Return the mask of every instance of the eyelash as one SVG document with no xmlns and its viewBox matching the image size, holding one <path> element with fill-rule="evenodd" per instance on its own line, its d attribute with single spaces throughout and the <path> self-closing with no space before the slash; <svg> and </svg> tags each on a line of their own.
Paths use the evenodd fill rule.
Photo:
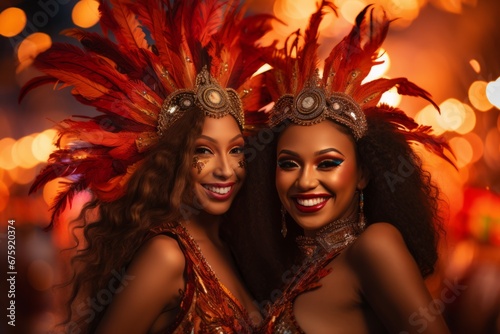
<svg viewBox="0 0 500 334">
<path fill-rule="evenodd" d="M 343 162 L 343 160 L 341 159 L 329 159 L 321 161 L 318 165 L 318 168 L 328 169 L 340 166 Z"/>
<path fill-rule="evenodd" d="M 209 148 L 205 147 L 197 147 L 195 150 L 195 154 L 201 154 L 199 155 L 206 154 L 211 154 L 213 153 Z"/>
<path fill-rule="evenodd" d="M 242 146 L 239 146 L 232 148 L 229 153 L 232 154 L 243 154 L 244 150 L 244 147 Z"/>
<path fill-rule="evenodd" d="M 297 163 L 295 161 L 291 160 L 279 160 L 277 163 L 277 164 L 279 167 L 280 168 L 286 170 L 294 168 L 299 167 Z"/>
<path fill-rule="evenodd" d="M 195 150 L 195 154 L 199 155 L 208 154 L 213 154 L 212 150 L 206 147 L 197 147 Z M 243 146 L 238 146 L 233 148 L 228 152 L 231 154 L 243 154 L 244 148 Z"/>
<path fill-rule="evenodd" d="M 345 160 L 339 159 L 328 159 L 320 162 L 317 167 L 320 169 L 329 169 L 334 168 L 340 166 L 343 162 Z M 278 160 L 277 164 L 279 168 L 286 170 L 288 170 L 294 168 L 299 167 L 299 164 L 292 160 Z"/>
</svg>

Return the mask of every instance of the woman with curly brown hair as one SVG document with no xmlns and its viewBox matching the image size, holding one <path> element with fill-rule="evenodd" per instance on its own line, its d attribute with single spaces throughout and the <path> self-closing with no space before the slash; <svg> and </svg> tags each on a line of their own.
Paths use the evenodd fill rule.
<svg viewBox="0 0 500 334">
<path fill-rule="evenodd" d="M 108 333 L 253 333 L 262 318 L 237 269 L 223 235 L 225 216 L 243 184 L 246 173 L 243 131 L 245 124 L 241 97 L 259 93 L 251 85 L 250 77 L 263 63 L 264 49 L 255 47 L 255 43 L 268 29 L 268 16 L 244 16 L 240 3 L 223 1 L 115 1 L 110 5 L 103 1 L 100 6 L 103 35 L 75 29 L 65 33 L 80 40 L 83 49 L 67 44 L 56 44 L 36 59 L 35 64 L 46 76 L 33 79 L 23 93 L 41 84 L 60 81 L 73 88 L 72 92 L 80 102 L 95 107 L 101 114 L 85 121 L 67 120 L 59 124 L 58 148 L 32 187 L 33 192 L 55 177 L 65 177 L 70 180 L 55 202 L 53 223 L 76 192 L 89 189 L 94 199 L 84 207 L 80 216 L 84 239 L 74 258 L 75 274 L 69 283 L 73 290 L 68 302 L 69 314 L 63 325 L 65 332 Z M 245 110 L 256 110 L 251 102 L 245 102 Z M 107 35 L 113 33 L 115 42 Z"/>
<path fill-rule="evenodd" d="M 437 243 L 442 221 L 438 210 L 439 192 L 410 143 L 418 143 L 445 159 L 444 150 L 449 148 L 444 139 L 430 135 L 430 128 L 419 126 L 403 112 L 383 104 L 377 105 L 382 93 L 395 86 L 401 94 L 422 97 L 432 102 L 428 93 L 404 78 L 380 79 L 364 83 L 364 79 L 377 59 L 378 50 L 387 33 L 389 22 L 384 12 L 369 6 L 360 13 L 350 34 L 334 47 L 325 62 L 322 78 L 317 69 L 317 31 L 326 7 L 332 5 L 325 1 L 312 17 L 302 43 L 299 34 L 274 55 L 265 83 L 275 102 L 269 110 L 269 122 L 271 129 L 281 128 L 262 154 L 261 159 L 277 167 L 271 172 L 249 165 L 253 171 L 270 184 L 274 182 L 281 205 L 283 236 L 295 236 L 302 263 L 282 277 L 287 284 L 279 297 L 274 298 L 262 333 L 448 333 L 447 327 L 424 282 L 424 278 L 432 272 L 437 258 Z M 276 218 L 279 208 L 275 200 L 268 200 L 275 207 L 260 208 Z M 248 179 L 248 187 L 255 181 Z"/>
</svg>

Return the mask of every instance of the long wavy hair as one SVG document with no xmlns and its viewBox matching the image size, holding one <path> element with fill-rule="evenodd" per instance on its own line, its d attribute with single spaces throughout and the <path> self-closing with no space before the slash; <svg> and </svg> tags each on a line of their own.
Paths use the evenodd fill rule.
<svg viewBox="0 0 500 334">
<path fill-rule="evenodd" d="M 194 107 L 183 115 L 162 137 L 130 179 L 125 195 L 116 201 L 106 203 L 93 200 L 83 208 L 73 231 L 83 229 L 83 244 L 71 261 L 74 271 L 72 276 L 66 284 L 72 288 L 67 303 L 67 317 L 61 325 L 69 325 L 76 326 L 85 333 L 93 333 L 105 312 L 105 307 L 92 312 L 77 307 L 88 298 L 96 298 L 101 291 L 109 290 L 109 285 L 114 275 L 123 273 L 137 251 L 143 243 L 150 229 L 166 222 L 173 223 L 183 220 L 182 203 L 193 203 L 193 185 L 190 173 L 196 138 L 201 134 L 205 116 L 198 108 Z M 97 218 L 89 212 L 98 210 Z"/>
<path fill-rule="evenodd" d="M 368 171 L 370 180 L 364 190 L 365 202 L 365 213 L 368 223 L 387 222 L 395 226 L 400 231 L 409 250 L 420 269 L 421 274 L 425 277 L 432 273 L 438 257 L 437 249 L 440 234 L 444 234 L 443 224 L 444 218 L 443 211 L 439 208 L 444 208 L 446 204 L 442 199 L 440 190 L 433 181 L 430 173 L 423 168 L 421 159 L 407 140 L 404 135 L 396 131 L 396 125 L 383 119 L 382 113 L 378 112 L 376 107 L 366 111 L 368 130 L 365 136 L 359 140 L 356 146 L 361 167 Z"/>
<path fill-rule="evenodd" d="M 364 210 L 368 225 L 379 222 L 387 222 L 399 229 L 424 278 L 432 273 L 437 259 L 437 247 L 440 234 L 444 233 L 442 212 L 439 204 L 445 204 L 440 197 L 440 190 L 432 181 L 430 173 L 423 168 L 421 160 L 405 137 L 396 130 L 396 125 L 388 122 L 374 109 L 365 111 L 369 129 L 365 136 L 356 143 L 356 152 L 360 165 L 369 175 L 369 181 L 364 191 L 365 204 Z M 273 301 L 280 292 L 279 288 L 285 284 L 294 270 L 298 249 L 295 244 L 295 238 L 303 232 L 288 214 L 284 217 L 289 231 L 285 239 L 280 234 L 281 224 L 280 201 L 275 186 L 276 148 L 281 132 L 272 130 L 273 136 L 270 140 L 270 131 L 266 131 L 266 136 L 255 136 L 267 139 L 254 144 L 248 164 L 246 186 L 235 205 L 241 223 L 233 226 L 235 238 L 238 242 L 234 245 L 236 255 L 240 262 L 246 264 L 241 269 L 248 282 L 250 288 L 263 306 Z M 350 135 L 350 130 L 338 123 L 338 128 Z M 259 237 L 250 238 L 251 234 Z"/>
</svg>

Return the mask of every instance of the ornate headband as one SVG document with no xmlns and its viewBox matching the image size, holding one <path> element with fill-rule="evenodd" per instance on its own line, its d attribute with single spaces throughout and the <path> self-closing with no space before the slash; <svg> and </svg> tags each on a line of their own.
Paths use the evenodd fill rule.
<svg viewBox="0 0 500 334">
<path fill-rule="evenodd" d="M 158 118 L 158 122 L 157 131 L 159 136 L 162 136 L 165 131 L 181 117 L 184 113 L 195 105 L 199 107 L 204 112 L 206 116 L 214 118 L 220 118 L 230 114 L 235 118 L 242 130 L 244 127 L 244 113 L 241 101 L 236 91 L 230 88 L 223 89 L 210 74 L 205 66 L 196 78 L 196 84 L 194 90 L 181 89 L 171 94 L 163 103 Z"/>
<path fill-rule="evenodd" d="M 231 1 L 223 0 L 206 1 L 202 0 L 137 1 L 123 0 L 102 0 L 99 7 L 102 33 L 76 29 L 65 30 L 65 34 L 80 41 L 80 46 L 64 43 L 54 43 L 50 49 L 36 57 L 34 64 L 44 75 L 32 79 L 23 87 L 20 98 L 32 89 L 47 83 L 63 83 L 62 87 L 72 86 L 72 93 L 79 102 L 95 108 L 99 114 L 93 117 L 81 117 L 68 119 L 59 123 L 58 150 L 52 153 L 47 166 L 40 172 L 29 192 L 40 190 L 47 182 L 60 177 L 67 179 L 54 201 L 52 220 L 53 223 L 78 192 L 89 189 L 99 201 L 106 202 L 117 200 L 125 193 L 129 179 L 141 165 L 151 148 L 185 112 L 195 106 L 207 116 L 217 118 L 232 114 L 243 131 L 243 109 L 252 117 L 247 118 L 247 125 L 255 124 L 259 118 L 257 114 L 262 96 L 266 96 L 261 88 L 262 74 L 253 76 L 273 51 L 273 47 L 261 47 L 256 44 L 272 27 L 273 17 L 267 14 L 247 15 L 242 0 Z"/>
<path fill-rule="evenodd" d="M 285 120 L 289 120 L 296 124 L 306 126 L 316 124 L 321 122 L 328 118 L 349 128 L 356 141 L 363 137 L 367 129 L 367 124 L 365 116 L 359 104 L 350 96 L 341 92 L 337 92 L 327 93 L 318 83 L 319 79 L 317 70 L 313 77 L 295 97 L 291 94 L 285 94 L 278 99 L 270 113 L 269 124 L 273 128 Z"/>
</svg>

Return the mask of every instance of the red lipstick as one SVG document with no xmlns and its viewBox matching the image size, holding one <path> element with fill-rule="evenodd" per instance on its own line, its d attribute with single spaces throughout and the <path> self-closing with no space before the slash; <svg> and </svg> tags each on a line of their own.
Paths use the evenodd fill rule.
<svg viewBox="0 0 500 334">
<path fill-rule="evenodd" d="M 326 205 L 328 201 L 331 196 L 327 194 L 301 194 L 292 196 L 293 202 L 295 206 L 300 212 L 307 213 L 313 213 L 318 211 L 322 209 Z M 304 205 L 306 201 L 312 199 L 320 199 L 319 203 L 312 205 Z M 302 204 L 298 203 L 302 201 Z"/>
</svg>

